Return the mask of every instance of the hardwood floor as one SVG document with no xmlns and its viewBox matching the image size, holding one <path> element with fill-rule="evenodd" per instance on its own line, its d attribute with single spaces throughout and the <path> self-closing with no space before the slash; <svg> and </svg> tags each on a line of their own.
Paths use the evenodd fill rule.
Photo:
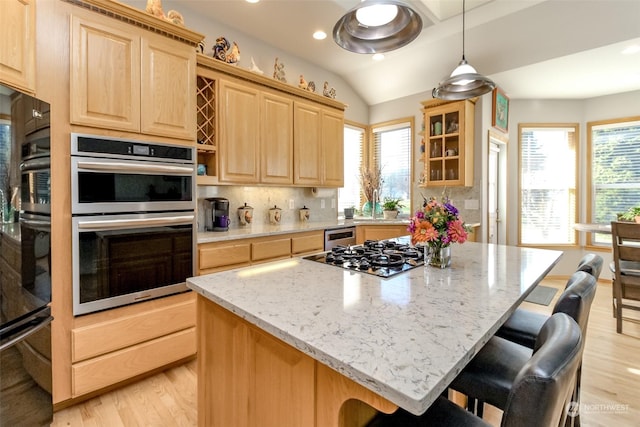
<svg viewBox="0 0 640 427">
<path fill-rule="evenodd" d="M 640 421 L 640 318 L 624 321 L 623 334 L 615 334 L 615 320 L 612 316 L 610 283 L 600 282 L 591 312 L 583 361 L 581 419 L 583 427 L 636 426 Z M 196 361 L 185 364 L 55 413 L 53 427 L 69 426 L 78 427 L 193 426 L 197 425 L 196 394 Z M 549 313 L 561 292 L 557 292 L 549 307 L 524 302 L 527 309 Z M 487 408 L 485 417 L 497 427 L 500 422 L 500 411 Z M 546 286 L 553 286 L 559 289 L 564 288 L 565 279 L 559 280 L 547 279 L 542 283 Z"/>
</svg>

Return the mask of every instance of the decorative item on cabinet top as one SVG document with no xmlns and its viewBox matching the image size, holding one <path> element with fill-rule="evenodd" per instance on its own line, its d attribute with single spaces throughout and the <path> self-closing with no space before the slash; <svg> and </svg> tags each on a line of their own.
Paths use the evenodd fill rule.
<svg viewBox="0 0 640 427">
<path fill-rule="evenodd" d="M 221 36 L 216 39 L 216 43 L 213 47 L 213 56 L 214 58 L 232 65 L 237 65 L 240 60 L 240 51 L 238 45 L 234 40 L 233 45 L 229 42 L 225 37 Z"/>
<path fill-rule="evenodd" d="M 165 16 L 162 6 L 161 0 L 147 0 L 146 8 L 146 12 L 158 18 L 172 23 L 177 25 L 184 26 L 184 19 L 182 15 L 175 10 L 170 10 Z"/>
<path fill-rule="evenodd" d="M 287 82 L 284 67 L 284 63 L 280 62 L 278 57 L 275 58 L 274 67 L 273 78 L 281 82 L 285 83 Z"/>
</svg>

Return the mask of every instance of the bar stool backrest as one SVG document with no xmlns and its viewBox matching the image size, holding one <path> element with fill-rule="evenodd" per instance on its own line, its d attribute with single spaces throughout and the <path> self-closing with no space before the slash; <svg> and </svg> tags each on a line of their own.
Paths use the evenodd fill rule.
<svg viewBox="0 0 640 427">
<path fill-rule="evenodd" d="M 572 318 L 563 313 L 556 313 L 546 321 L 538 336 L 536 344 L 537 350 L 517 375 L 510 392 L 504 411 L 501 426 L 506 427 L 535 427 L 564 425 L 568 400 L 572 392 L 577 370 L 581 360 L 583 348 L 583 342 L 580 327 Z"/>
</svg>

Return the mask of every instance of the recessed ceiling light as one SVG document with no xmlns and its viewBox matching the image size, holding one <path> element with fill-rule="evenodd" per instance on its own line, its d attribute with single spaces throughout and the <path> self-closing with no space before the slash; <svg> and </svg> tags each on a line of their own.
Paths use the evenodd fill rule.
<svg viewBox="0 0 640 427">
<path fill-rule="evenodd" d="M 252 3 L 257 3 L 261 0 L 246 0 L 246 2 L 250 3 L 254 4 Z"/>
<path fill-rule="evenodd" d="M 313 38 L 317 40 L 324 40 L 327 36 L 327 34 L 323 31 L 320 30 L 313 33 Z"/>
<path fill-rule="evenodd" d="M 373 55 L 372 58 L 375 61 L 380 61 L 384 59 L 385 58 L 384 54 L 378 53 L 377 53 Z"/>
<path fill-rule="evenodd" d="M 631 54 L 639 53 L 640 51 L 640 45 L 635 44 L 635 45 L 628 46 L 628 47 L 624 49 L 621 53 L 626 55 Z"/>
<path fill-rule="evenodd" d="M 395 19 L 398 13 L 398 6 L 391 4 L 374 4 L 374 5 L 362 7 L 356 11 L 356 19 L 363 25 L 370 27 L 375 27 L 384 25 L 389 23 Z"/>
</svg>

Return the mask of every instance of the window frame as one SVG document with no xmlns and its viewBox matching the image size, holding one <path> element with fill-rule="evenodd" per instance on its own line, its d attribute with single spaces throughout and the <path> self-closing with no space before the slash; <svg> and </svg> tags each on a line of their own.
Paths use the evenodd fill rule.
<svg viewBox="0 0 640 427">
<path fill-rule="evenodd" d="M 593 167 L 593 128 L 599 126 L 616 124 L 621 125 L 630 122 L 640 122 L 640 116 L 626 117 L 602 120 L 591 121 L 587 122 L 586 127 L 586 176 L 587 185 L 586 192 L 586 219 L 587 223 L 594 223 L 594 219 L 593 206 L 594 202 Z M 596 243 L 594 240 L 594 233 L 587 233 L 585 247 L 591 250 L 611 250 L 611 245 Z"/>
<path fill-rule="evenodd" d="M 415 119 L 414 115 L 373 124 L 369 126 L 369 134 L 367 140 L 367 151 L 368 157 L 366 165 L 368 167 L 372 166 L 377 167 L 381 167 L 380 160 L 376 156 L 375 138 L 374 134 L 377 132 L 394 130 L 409 127 L 409 145 L 408 149 L 409 155 L 409 184 L 408 188 L 409 206 L 406 206 L 408 214 L 400 214 L 404 217 L 410 217 L 413 211 L 413 197 L 415 172 L 414 161 Z M 381 205 L 383 202 L 383 197 L 379 195 Z"/>
<path fill-rule="evenodd" d="M 517 245 L 523 247 L 537 247 L 551 249 L 574 249 L 580 246 L 579 234 L 577 230 L 573 229 L 574 237 L 574 243 L 561 244 L 555 243 L 549 244 L 539 243 L 531 244 L 522 242 L 522 225 L 521 221 L 522 215 L 522 187 L 523 175 L 522 152 L 523 148 L 522 141 L 522 136 L 524 129 L 535 128 L 543 129 L 564 128 L 571 128 L 574 130 L 575 152 L 575 179 L 575 204 L 575 208 L 573 214 L 573 224 L 578 223 L 580 211 L 580 162 L 580 127 L 579 123 L 518 123 L 518 191 L 517 195 L 518 199 L 518 205 L 517 230 L 518 238 Z"/>
</svg>

